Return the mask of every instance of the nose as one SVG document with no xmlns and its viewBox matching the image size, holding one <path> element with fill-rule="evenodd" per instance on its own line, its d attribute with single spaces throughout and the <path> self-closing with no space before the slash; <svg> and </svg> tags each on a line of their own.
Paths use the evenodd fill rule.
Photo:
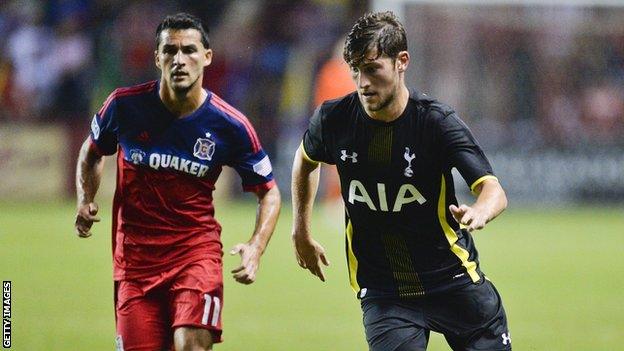
<svg viewBox="0 0 624 351">
<path fill-rule="evenodd" d="M 360 72 L 357 76 L 357 84 L 358 88 L 362 89 L 367 87 L 370 86 L 370 80 L 364 75 Z"/>
<path fill-rule="evenodd" d="M 177 66 L 180 66 L 184 64 L 182 59 L 183 57 L 181 50 L 180 50 L 174 55 L 173 60 L 173 64 Z"/>
</svg>

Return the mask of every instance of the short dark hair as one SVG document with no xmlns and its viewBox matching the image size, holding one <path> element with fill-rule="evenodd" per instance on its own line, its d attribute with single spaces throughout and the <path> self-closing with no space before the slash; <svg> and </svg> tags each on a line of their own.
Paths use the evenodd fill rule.
<svg viewBox="0 0 624 351">
<path fill-rule="evenodd" d="M 156 48 L 158 49 L 160 42 L 160 35 L 163 30 L 168 29 L 178 30 L 191 29 L 195 29 L 199 31 L 201 35 L 201 42 L 207 50 L 209 47 L 209 41 L 207 31 L 202 24 L 202 22 L 196 17 L 187 13 L 176 13 L 178 14 L 168 16 L 161 22 L 157 28 L 156 33 Z"/>
<path fill-rule="evenodd" d="M 343 54 L 344 60 L 351 66 L 357 66 L 361 63 L 365 56 L 367 51 L 377 47 L 377 57 L 385 54 L 393 59 L 397 58 L 399 52 L 407 50 L 407 41 L 405 29 L 394 13 L 390 11 L 385 12 L 367 13 L 358 19 L 347 36 L 345 43 Z"/>
</svg>

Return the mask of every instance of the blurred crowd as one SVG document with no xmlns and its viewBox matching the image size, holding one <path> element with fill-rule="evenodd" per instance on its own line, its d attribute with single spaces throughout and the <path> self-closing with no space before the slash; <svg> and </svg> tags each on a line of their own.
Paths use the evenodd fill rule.
<svg viewBox="0 0 624 351">
<path fill-rule="evenodd" d="M 282 130 L 287 130 L 308 115 L 313 107 L 315 75 L 324 61 L 332 57 L 336 40 L 346 32 L 355 18 L 365 11 L 366 3 L 354 1 L 292 1 L 222 0 L 200 1 L 180 0 L 172 1 L 74 0 L 15 0 L 0 2 L 0 30 L 5 36 L 5 49 L 0 54 L 0 122 L 38 122 L 57 121 L 86 124 L 90 116 L 116 87 L 136 84 L 158 78 L 158 73 L 154 66 L 155 30 L 159 22 L 168 14 L 184 11 L 196 15 L 207 25 L 214 54 L 213 64 L 206 72 L 205 85 L 249 116 L 270 153 L 274 151 Z"/>
<path fill-rule="evenodd" d="M 90 31 L 84 29 L 90 20 L 90 10 L 85 2 L 61 3 L 50 4 L 34 1 L 11 1 L 0 4 L 0 30 L 4 36 L 5 48 L 0 55 L 0 118 L 11 121 L 33 120 L 68 119 L 77 118 L 79 113 L 89 111 L 90 94 L 84 94 L 92 89 L 88 85 L 93 69 L 94 45 Z"/>
<path fill-rule="evenodd" d="M 158 73 L 154 65 L 155 29 L 165 15 L 183 11 L 196 15 L 207 25 L 214 56 L 212 65 L 206 70 L 205 85 L 244 113 L 252 120 L 266 149 L 274 161 L 276 177 L 284 181 L 288 180 L 291 160 L 312 111 L 323 100 L 344 95 L 354 88 L 341 54 L 344 37 L 357 17 L 366 12 L 371 4 L 355 0 L 238 0 L 234 1 L 150 0 L 0 0 L 0 31 L 4 35 L 5 49 L 0 52 L 0 124 L 23 123 L 53 123 L 65 125 L 71 164 L 88 129 L 88 121 L 113 89 L 158 78 Z M 587 147 L 624 146 L 624 27 L 620 24 L 624 8 L 579 7 L 575 6 L 450 6 L 410 3 L 401 14 L 407 30 L 411 56 L 407 79 L 408 84 L 453 106 L 468 123 L 486 150 L 536 150 L 553 149 L 576 150 Z M 329 189 L 338 197 L 336 180 L 329 177 Z M 68 175 L 67 188 L 71 194 L 73 178 Z"/>
<path fill-rule="evenodd" d="M 624 145 L 624 28 L 621 24 L 624 7 L 585 7 L 569 5 L 547 6 L 449 6 L 415 5 L 408 6 L 406 25 L 415 48 L 417 69 L 411 71 L 412 77 L 423 89 L 455 106 L 469 123 L 487 149 L 507 148 L 528 150 L 557 149 L 575 149 L 596 146 Z"/>
</svg>

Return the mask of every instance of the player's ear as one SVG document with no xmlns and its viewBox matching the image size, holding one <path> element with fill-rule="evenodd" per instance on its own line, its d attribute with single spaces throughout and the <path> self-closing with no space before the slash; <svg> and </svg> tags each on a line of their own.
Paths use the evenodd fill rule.
<svg viewBox="0 0 624 351">
<path fill-rule="evenodd" d="M 158 49 L 154 51 L 155 59 L 155 64 L 157 68 L 162 69 L 159 56 L 158 51 Z"/>
<path fill-rule="evenodd" d="M 213 52 L 211 49 L 207 49 L 205 53 L 205 62 L 204 67 L 206 67 L 210 65 L 212 61 Z"/>
<path fill-rule="evenodd" d="M 409 53 L 406 51 L 402 51 L 398 53 L 396 61 L 396 67 L 399 72 L 399 73 L 403 73 L 406 71 L 409 64 L 410 58 Z"/>
</svg>

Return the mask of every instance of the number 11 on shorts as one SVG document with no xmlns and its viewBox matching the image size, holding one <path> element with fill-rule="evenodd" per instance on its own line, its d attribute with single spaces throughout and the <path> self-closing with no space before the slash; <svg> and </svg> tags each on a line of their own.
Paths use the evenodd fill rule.
<svg viewBox="0 0 624 351">
<path fill-rule="evenodd" d="M 202 324 L 207 325 L 210 319 L 210 326 L 217 326 L 218 321 L 221 307 L 221 303 L 219 297 L 215 296 L 213 297 L 208 294 L 204 294 L 205 303 L 203 316 L 202 319 Z M 212 305 L 215 307 L 211 309 Z"/>
</svg>

